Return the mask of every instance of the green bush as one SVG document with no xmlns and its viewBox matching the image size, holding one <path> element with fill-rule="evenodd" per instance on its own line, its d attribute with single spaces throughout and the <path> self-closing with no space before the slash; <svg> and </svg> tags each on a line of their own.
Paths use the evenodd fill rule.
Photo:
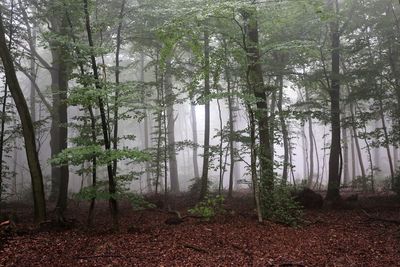
<svg viewBox="0 0 400 267">
<path fill-rule="evenodd" d="M 302 221 L 302 217 L 303 213 L 300 205 L 294 200 L 292 196 L 290 187 L 282 185 L 279 183 L 277 183 L 274 188 L 273 192 L 268 195 L 264 196 L 262 200 L 262 209 L 263 217 L 271 220 L 277 222 L 292 226 L 296 226 Z"/>
<path fill-rule="evenodd" d="M 222 205 L 224 201 L 224 197 L 222 195 L 218 195 L 215 197 L 206 197 L 206 199 L 198 203 L 193 209 L 188 209 L 189 213 L 204 218 L 205 220 L 209 220 L 213 218 L 218 214 L 222 213 L 225 211 L 222 206 Z"/>
</svg>

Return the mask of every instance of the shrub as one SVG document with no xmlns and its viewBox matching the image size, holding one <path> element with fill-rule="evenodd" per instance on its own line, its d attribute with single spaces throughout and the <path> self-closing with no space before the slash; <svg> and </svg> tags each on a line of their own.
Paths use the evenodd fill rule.
<svg viewBox="0 0 400 267">
<path fill-rule="evenodd" d="M 206 197 L 206 199 L 198 203 L 193 209 L 189 209 L 188 211 L 192 214 L 204 218 L 205 220 L 209 220 L 215 217 L 216 215 L 224 212 L 222 205 L 224 201 L 224 197 L 222 195 L 218 195 L 215 197 Z"/>
<path fill-rule="evenodd" d="M 268 195 L 263 197 L 262 202 L 262 212 L 264 217 L 273 221 L 281 223 L 292 226 L 296 226 L 302 221 L 302 217 L 303 213 L 300 205 L 296 202 L 292 196 L 291 192 L 290 187 L 276 183 L 273 191 Z"/>
</svg>

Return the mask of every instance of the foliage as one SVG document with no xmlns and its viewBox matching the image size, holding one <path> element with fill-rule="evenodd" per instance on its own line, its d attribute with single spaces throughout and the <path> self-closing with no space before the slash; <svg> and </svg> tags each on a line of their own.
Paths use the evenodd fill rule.
<svg viewBox="0 0 400 267">
<path fill-rule="evenodd" d="M 107 182 L 103 181 L 94 186 L 89 186 L 84 188 L 79 192 L 75 194 L 75 198 L 82 200 L 89 201 L 93 199 L 102 200 L 108 200 L 111 198 L 118 200 L 128 200 L 131 204 L 134 210 L 137 210 L 149 208 L 154 208 L 155 206 L 144 199 L 142 196 L 132 192 L 128 192 L 126 189 L 119 187 L 115 194 L 110 194 L 107 186 Z"/>
<path fill-rule="evenodd" d="M 291 188 L 280 183 L 276 183 L 274 189 L 270 195 L 263 196 L 262 201 L 262 212 L 264 217 L 273 221 L 285 224 L 292 226 L 297 226 L 302 220 L 302 212 L 301 207 L 293 198 L 291 194 Z"/>
<path fill-rule="evenodd" d="M 194 196 L 198 196 L 200 192 L 201 186 L 201 177 L 196 177 L 189 180 L 192 182 L 189 186 L 189 193 Z M 209 192 L 213 184 L 214 183 L 210 180 L 208 180 L 207 192 Z"/>
<path fill-rule="evenodd" d="M 224 198 L 222 195 L 218 195 L 215 197 L 209 197 L 211 196 L 206 197 L 203 201 L 199 202 L 194 208 L 188 210 L 191 214 L 202 217 L 206 220 L 209 220 L 213 218 L 217 215 L 222 213 L 225 211 L 223 207 Z"/>
</svg>

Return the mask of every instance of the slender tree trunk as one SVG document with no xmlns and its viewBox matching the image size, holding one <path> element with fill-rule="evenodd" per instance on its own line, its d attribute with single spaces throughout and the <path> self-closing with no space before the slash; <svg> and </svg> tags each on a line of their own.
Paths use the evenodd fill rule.
<svg viewBox="0 0 400 267">
<path fill-rule="evenodd" d="M 346 127 L 342 127 L 342 131 L 343 149 L 343 183 L 346 188 L 348 186 L 350 181 L 349 176 L 349 158 L 348 139 L 347 129 Z"/>
<path fill-rule="evenodd" d="M 357 153 L 357 158 L 358 156 L 360 170 L 363 181 L 366 179 L 366 174 L 362 156 L 360 145 L 359 143 L 355 119 L 355 117 L 353 105 L 351 102 L 350 104 L 351 118 L 352 122 L 352 126 L 354 141 Z"/>
<path fill-rule="evenodd" d="M 35 84 L 37 77 L 37 73 L 36 63 L 34 58 L 33 56 L 30 60 L 30 67 L 29 71 L 33 79 L 30 83 L 30 105 L 31 117 L 33 122 L 36 122 L 36 88 Z M 36 50 L 37 29 L 35 25 L 32 30 L 32 38 L 31 43 L 32 41 L 32 45 Z"/>
<path fill-rule="evenodd" d="M 284 151 L 283 167 L 282 176 L 282 183 L 285 184 L 287 183 L 288 177 L 289 157 L 289 136 L 284 114 L 283 109 L 283 76 L 279 74 L 278 79 L 278 85 L 279 89 L 278 100 L 278 105 L 277 103 L 279 114 L 279 118 L 282 134 L 283 143 Z"/>
<path fill-rule="evenodd" d="M 155 189 L 155 193 L 158 194 L 159 192 L 159 186 L 161 182 L 161 163 L 162 157 L 161 153 L 162 153 L 161 149 L 162 143 L 162 131 L 163 133 L 162 126 L 162 121 L 163 117 L 161 108 L 157 112 L 157 116 L 156 120 L 157 124 L 157 141 L 156 162 L 156 174 Z M 159 56 L 157 53 L 157 63 L 155 67 L 155 75 L 157 98 L 157 103 L 159 106 L 163 106 L 163 100 L 161 97 L 161 93 L 163 89 L 163 78 L 159 79 L 159 73 L 158 66 L 159 60 Z"/>
<path fill-rule="evenodd" d="M 392 159 L 390 148 L 389 144 L 390 144 L 389 134 L 388 133 L 386 124 L 385 117 L 383 109 L 383 104 L 382 100 L 379 100 L 379 111 L 381 122 L 385 140 L 385 144 L 384 146 L 387 152 L 388 161 L 390 169 L 390 172 L 392 183 L 394 183 L 395 172 Z"/>
<path fill-rule="evenodd" d="M 144 123 L 144 142 L 145 149 L 147 152 L 150 148 L 150 135 L 149 128 L 150 130 L 149 115 L 150 115 L 146 107 L 144 111 L 145 112 Z M 150 168 L 150 164 L 147 160 L 145 164 L 146 174 L 146 179 L 147 191 L 152 194 L 153 189 L 152 182 L 152 178 Z M 145 57 L 144 53 L 141 53 L 140 58 L 140 80 L 142 84 L 143 88 L 144 87 L 145 77 L 144 78 L 145 72 Z M 145 98 L 147 96 L 144 96 L 144 100 Z"/>
<path fill-rule="evenodd" d="M 331 48 L 332 68 L 330 80 L 331 80 L 331 86 L 329 91 L 331 108 L 331 125 L 332 129 L 331 140 L 331 147 L 329 161 L 329 178 L 326 199 L 330 201 L 334 201 L 340 198 L 339 188 L 340 184 L 339 163 L 341 147 L 340 140 L 340 100 L 340 38 L 339 23 L 336 17 L 329 24 L 331 39 Z M 329 8 L 333 13 L 337 14 L 339 10 L 338 0 L 327 0 Z"/>
<path fill-rule="evenodd" d="M 350 133 L 351 149 L 351 167 L 352 173 L 351 180 L 355 179 L 356 177 L 356 160 L 355 147 L 355 143 L 354 139 L 357 138 L 353 135 L 355 134 Z"/>
<path fill-rule="evenodd" d="M 254 113 L 249 104 L 247 108 L 248 109 L 250 122 L 250 138 L 251 142 L 250 146 L 251 154 L 251 168 L 252 180 L 254 199 L 255 201 L 258 220 L 261 223 L 263 220 L 261 206 L 261 194 L 258 176 L 257 173 L 257 160 L 256 137 L 256 123 Z"/>
<path fill-rule="evenodd" d="M 174 108 L 175 96 L 173 90 L 171 68 L 172 68 L 170 60 L 167 60 L 164 78 L 165 98 L 167 109 L 166 111 L 167 115 L 167 127 L 166 129 L 167 133 L 167 137 L 168 147 L 167 145 L 168 153 L 168 161 L 170 178 L 171 188 L 171 194 L 178 194 L 180 190 L 179 187 L 178 169 L 176 156 L 175 133 L 175 115 Z"/>
<path fill-rule="evenodd" d="M 118 206 L 115 194 L 116 194 L 116 182 L 114 176 L 112 163 L 108 163 L 107 166 L 108 177 L 109 183 L 108 183 L 110 198 L 109 200 L 114 229 L 118 229 Z M 100 111 L 101 122 L 105 149 L 108 153 L 111 149 L 107 124 L 106 114 L 102 97 L 98 97 L 98 103 Z M 90 23 L 90 19 L 88 7 L 88 0 L 83 0 L 85 17 L 85 23 L 89 46 L 94 49 L 94 45 L 92 37 L 92 32 Z M 102 90 L 99 77 L 95 55 L 92 53 L 90 57 L 91 59 L 91 65 L 95 81 L 95 85 L 98 90 Z"/>
<path fill-rule="evenodd" d="M 207 98 L 210 93 L 210 74 L 209 76 L 210 68 L 209 33 L 207 29 L 204 32 L 204 97 L 207 99 L 205 105 L 205 122 L 204 143 L 203 164 L 201 182 L 200 196 L 200 200 L 204 199 L 207 193 L 208 189 L 208 176 L 209 162 L 210 154 L 209 156 L 210 148 L 210 100 Z"/>
<path fill-rule="evenodd" d="M 21 122 L 22 128 L 22 132 L 25 142 L 25 149 L 31 177 L 34 205 L 34 209 L 35 221 L 38 222 L 44 221 L 46 217 L 46 207 L 43 183 L 43 177 L 36 148 L 34 129 L 30 114 L 29 109 L 18 81 L 15 70 L 12 57 L 6 43 L 4 25 L 3 27 L 2 10 L 0 10 L 0 56 L 5 72 L 11 95 L 13 97 Z"/>
<path fill-rule="evenodd" d="M 196 178 L 200 178 L 198 163 L 198 145 L 197 128 L 197 124 L 196 107 L 192 102 L 190 108 L 191 108 L 192 136 L 194 145 L 193 148 L 193 163 L 194 177 Z"/>
<path fill-rule="evenodd" d="M 313 130 L 312 119 L 311 115 L 307 117 L 308 125 L 308 130 L 309 150 L 309 164 L 310 162 L 309 168 L 308 183 L 308 187 L 311 188 L 313 183 L 314 175 L 314 150 L 313 135 L 314 137 Z M 307 88 L 305 88 L 305 94 L 306 102 L 308 103 L 310 100 L 309 93 Z"/>
<path fill-rule="evenodd" d="M 92 143 L 95 144 L 97 143 L 96 121 L 94 114 L 93 109 L 90 105 L 88 109 L 89 112 L 91 124 L 91 133 Z M 92 186 L 93 190 L 96 190 L 97 182 L 97 160 L 96 156 L 92 156 Z M 92 228 L 94 221 L 94 211 L 96 200 L 96 196 L 91 199 L 88 217 L 88 226 Z"/>
<path fill-rule="evenodd" d="M 220 138 L 219 149 L 219 192 L 220 196 L 222 194 L 223 186 L 224 171 L 224 167 L 223 154 L 224 156 L 223 145 L 224 138 L 223 125 L 222 112 L 220 102 L 217 98 L 218 113 L 219 121 L 220 130 L 219 128 L 221 134 Z"/>
<path fill-rule="evenodd" d="M 275 122 L 276 118 L 275 114 L 277 98 L 276 95 L 276 90 L 274 87 L 274 91 L 273 91 L 271 96 L 270 113 L 269 122 L 270 120 L 270 128 L 269 126 L 270 132 L 269 134 L 270 138 L 270 144 L 271 148 L 270 149 L 272 158 L 272 162 L 274 162 L 274 151 L 275 151 L 274 147 L 275 129 L 276 127 Z M 276 85 L 278 82 L 279 81 L 276 81 Z"/>
<path fill-rule="evenodd" d="M 231 94 L 232 93 L 231 76 L 228 57 L 226 40 L 224 38 L 223 42 L 224 46 L 225 60 L 225 79 L 227 83 L 228 101 L 229 123 L 229 148 L 230 160 L 229 181 L 228 198 L 231 198 L 233 194 L 234 176 L 235 163 L 235 159 L 234 134 L 234 126 L 235 120 L 233 108 L 233 98 Z"/>
<path fill-rule="evenodd" d="M 114 106 L 113 135 L 112 144 L 113 142 L 113 150 L 118 150 L 118 143 L 119 121 L 119 103 L 120 91 L 119 87 L 120 83 L 120 72 L 121 74 L 120 65 L 120 52 L 122 43 L 122 39 L 121 34 L 123 24 L 123 20 L 125 9 L 126 0 L 122 0 L 121 5 L 119 16 L 119 21 L 117 31 L 116 42 L 115 65 L 115 82 L 116 86 Z M 115 159 L 113 162 L 113 174 L 115 178 L 117 175 L 118 161 Z"/>
<path fill-rule="evenodd" d="M 305 123 L 303 120 L 304 124 L 304 125 L 301 126 L 302 141 L 303 153 L 303 178 L 304 180 L 308 179 L 309 173 L 309 161 L 308 144 L 308 140 L 306 134 Z"/>
</svg>

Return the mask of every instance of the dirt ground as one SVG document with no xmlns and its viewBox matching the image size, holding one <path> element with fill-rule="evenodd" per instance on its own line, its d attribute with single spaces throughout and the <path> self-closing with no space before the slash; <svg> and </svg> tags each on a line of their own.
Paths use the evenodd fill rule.
<svg viewBox="0 0 400 267">
<path fill-rule="evenodd" d="M 258 223 L 249 199 L 242 196 L 236 198 L 227 205 L 233 209 L 209 222 L 194 218 L 186 218 L 183 223 L 176 225 L 167 225 L 164 221 L 174 215 L 157 210 L 134 211 L 127 203 L 121 204 L 120 229 L 117 233 L 112 232 L 106 203 L 98 204 L 95 228 L 90 230 L 85 227 L 87 212 L 87 205 L 80 203 L 73 203 L 69 205 L 68 217 L 75 222 L 68 228 L 45 227 L 40 230 L 27 223 L 17 223 L 14 228 L 5 233 L 0 241 L 0 266 L 230 266 L 400 266 L 400 204 L 394 197 L 369 196 L 360 199 L 354 209 L 314 210 L 305 211 L 305 222 L 302 226 L 295 228 L 269 222 Z M 13 205 L 20 222 L 24 222 L 32 212 L 30 207 L 19 205 Z M 186 214 L 185 204 L 191 202 L 180 198 L 177 205 L 182 214 Z"/>
</svg>

